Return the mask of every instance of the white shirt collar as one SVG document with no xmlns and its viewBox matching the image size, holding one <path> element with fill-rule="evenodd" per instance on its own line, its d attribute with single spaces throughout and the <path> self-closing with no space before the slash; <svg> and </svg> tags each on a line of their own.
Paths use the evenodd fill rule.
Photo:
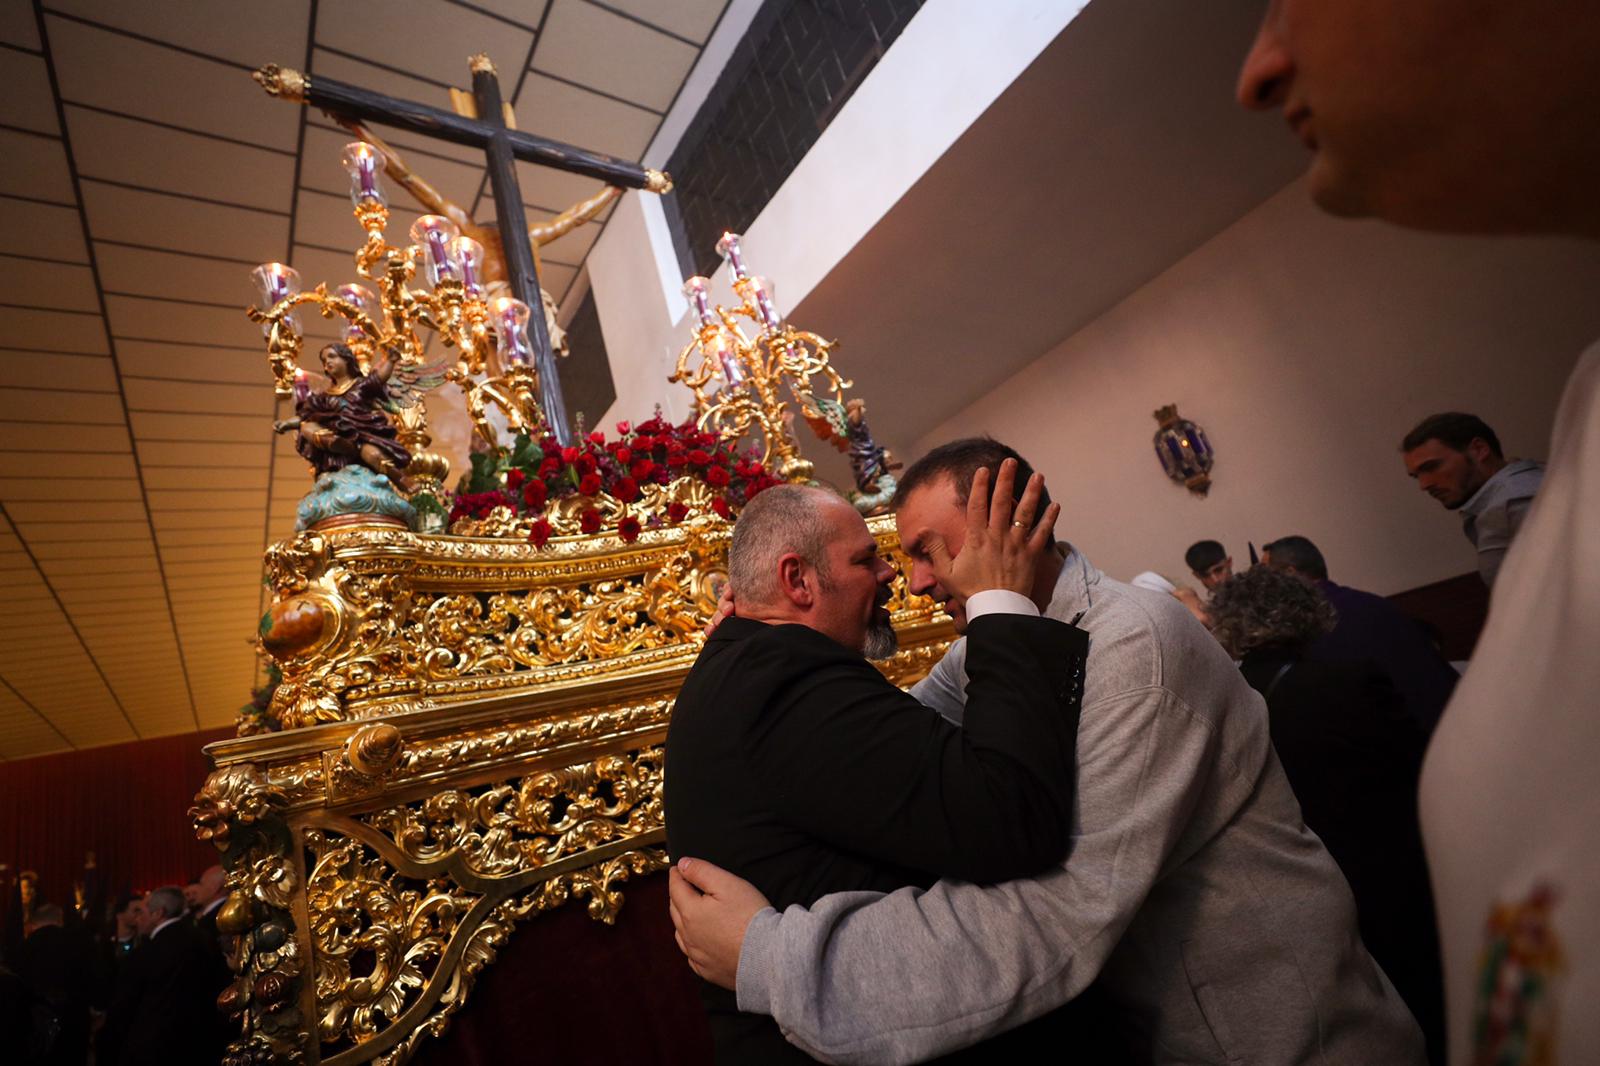
<svg viewBox="0 0 1600 1066">
<path fill-rule="evenodd" d="M 181 920 L 182 915 L 169 918 L 157 925 L 152 931 L 149 938 L 152 940 L 165 928 Z"/>
</svg>

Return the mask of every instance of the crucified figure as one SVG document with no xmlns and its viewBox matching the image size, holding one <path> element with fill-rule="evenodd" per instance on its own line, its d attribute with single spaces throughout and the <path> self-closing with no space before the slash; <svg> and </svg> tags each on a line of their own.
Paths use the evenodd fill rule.
<svg viewBox="0 0 1600 1066">
<path fill-rule="evenodd" d="M 484 281 L 489 294 L 503 293 L 507 286 L 504 253 L 498 227 L 475 222 L 461 206 L 449 200 L 407 166 L 402 156 L 358 121 L 332 116 L 343 127 L 362 140 L 380 149 L 384 153 L 386 174 L 409 192 L 428 212 L 448 218 L 458 226 L 462 234 L 479 242 L 485 248 Z M 536 266 L 542 272 L 541 247 L 564 236 L 580 225 L 592 219 L 623 192 L 619 187 L 606 186 L 597 194 L 568 208 L 549 221 L 530 226 L 528 233 Z M 541 284 L 541 295 L 547 328 L 552 348 L 561 356 L 569 354 L 565 333 L 557 323 L 557 304 Z"/>
</svg>

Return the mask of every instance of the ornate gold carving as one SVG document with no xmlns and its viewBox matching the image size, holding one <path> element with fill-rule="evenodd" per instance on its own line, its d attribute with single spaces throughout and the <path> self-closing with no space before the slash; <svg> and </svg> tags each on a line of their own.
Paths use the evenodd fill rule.
<svg viewBox="0 0 1600 1066">
<path fill-rule="evenodd" d="M 195 806 L 191 807 L 189 813 L 199 840 L 213 842 L 220 850 L 229 847 L 233 831 L 241 827 L 252 827 L 284 803 L 285 797 L 282 791 L 274 786 L 257 766 L 247 763 L 227 766 L 211 774 L 195 798 Z"/>
<path fill-rule="evenodd" d="M 470 56 L 468 60 L 469 69 L 473 74 L 480 73 L 497 74 L 496 67 L 487 53 L 477 53 Z"/>
<path fill-rule="evenodd" d="M 646 173 L 647 177 L 645 189 L 651 192 L 663 195 L 673 190 L 673 182 L 669 174 L 655 169 L 647 169 Z"/>
<path fill-rule="evenodd" d="M 403 748 L 403 739 L 399 729 L 387 723 L 375 723 L 364 727 L 351 737 L 345 748 L 345 759 L 354 771 L 366 777 L 377 777 L 388 771 L 400 756 Z"/>
<path fill-rule="evenodd" d="M 298 71 L 269 63 L 252 72 L 252 77 L 270 96 L 279 97 L 292 102 L 304 102 L 309 88 L 310 80 L 308 76 Z"/>
</svg>

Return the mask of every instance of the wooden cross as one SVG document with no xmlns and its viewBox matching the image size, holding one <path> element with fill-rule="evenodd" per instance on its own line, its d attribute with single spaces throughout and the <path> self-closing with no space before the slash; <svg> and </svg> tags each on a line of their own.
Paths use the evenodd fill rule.
<svg viewBox="0 0 1600 1066">
<path fill-rule="evenodd" d="M 479 54 L 470 59 L 476 117 L 399 99 L 348 84 L 268 64 L 252 74 L 269 94 L 305 104 L 354 120 L 367 120 L 426 136 L 484 149 L 507 270 L 507 280 L 513 294 L 530 308 L 530 341 L 534 349 L 544 416 L 562 445 L 572 444 L 558 372 L 545 321 L 539 280 L 514 163 L 518 159 L 598 179 L 612 185 L 664 193 L 672 188 L 668 175 L 625 161 L 509 128 L 496 72 L 487 55 Z"/>
</svg>

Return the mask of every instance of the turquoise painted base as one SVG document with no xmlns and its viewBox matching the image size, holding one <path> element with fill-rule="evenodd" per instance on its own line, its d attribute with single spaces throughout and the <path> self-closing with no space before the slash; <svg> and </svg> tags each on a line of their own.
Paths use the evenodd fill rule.
<svg viewBox="0 0 1600 1066">
<path fill-rule="evenodd" d="M 364 467 L 352 465 L 332 473 L 320 475 L 309 493 L 302 498 L 297 508 L 296 531 L 302 531 L 324 520 L 338 516 L 373 514 L 399 519 L 414 531 L 418 526 L 418 515 L 410 503 L 396 491 L 388 478 Z"/>
</svg>

